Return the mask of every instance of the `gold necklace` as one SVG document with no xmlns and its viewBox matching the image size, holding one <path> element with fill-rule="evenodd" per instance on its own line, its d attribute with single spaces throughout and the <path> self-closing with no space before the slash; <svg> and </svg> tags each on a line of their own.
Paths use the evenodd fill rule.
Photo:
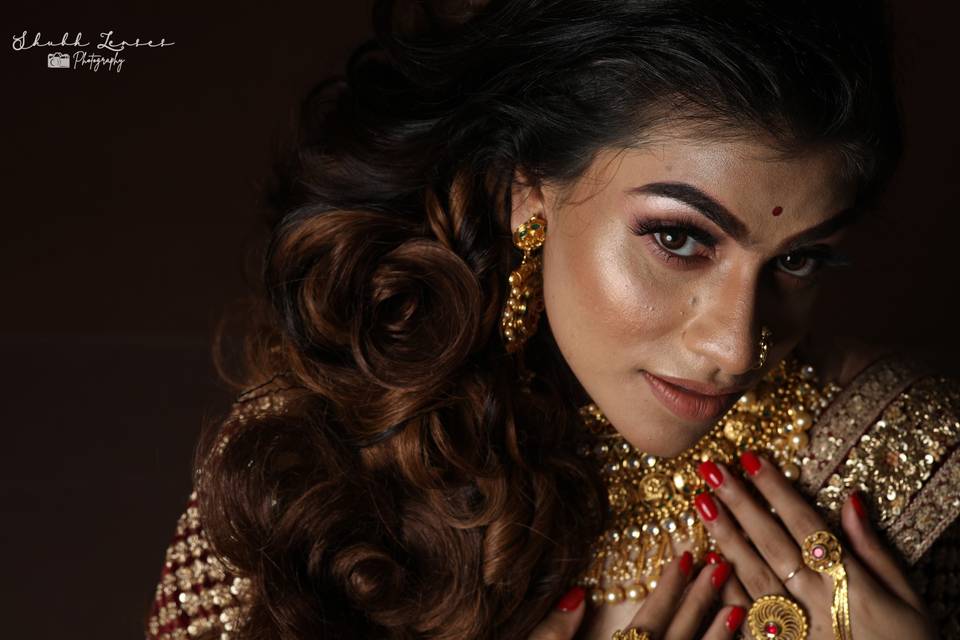
<svg viewBox="0 0 960 640">
<path fill-rule="evenodd" d="M 661 458 L 638 451 L 617 433 L 594 403 L 581 407 L 580 414 L 591 438 L 578 446 L 578 453 L 595 461 L 607 490 L 610 525 L 591 546 L 592 562 L 577 583 L 589 590 L 594 604 L 612 604 L 643 599 L 657 584 L 661 566 L 673 558 L 675 544 L 689 541 L 696 562 L 717 545 L 694 512 L 694 496 L 707 488 L 695 469 L 699 463 L 707 459 L 729 464 L 745 450 L 755 450 L 776 462 L 790 480 L 799 478 L 802 452 L 810 442 L 806 432 L 841 388 L 833 382 L 821 387 L 812 366 L 800 363 L 792 354 L 770 370 L 752 390 L 746 391 L 706 435 L 676 458 Z"/>
</svg>

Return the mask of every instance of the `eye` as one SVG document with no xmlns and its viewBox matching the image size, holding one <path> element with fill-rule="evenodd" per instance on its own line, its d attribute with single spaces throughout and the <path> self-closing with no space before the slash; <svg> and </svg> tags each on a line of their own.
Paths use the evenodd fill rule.
<svg viewBox="0 0 960 640">
<path fill-rule="evenodd" d="M 717 242 L 713 236 L 699 227 L 677 221 L 659 220 L 646 221 L 642 220 L 634 220 L 631 229 L 638 236 L 650 236 L 651 247 L 665 262 L 678 261 L 685 264 L 694 262 L 701 257 L 708 257 L 708 253 L 698 247 L 712 248 Z"/>
<path fill-rule="evenodd" d="M 655 254 L 666 262 L 677 262 L 683 265 L 690 265 L 702 259 L 708 259 L 710 251 L 717 244 L 717 240 L 709 232 L 689 222 L 677 220 L 647 220 L 635 219 L 631 225 L 631 231 L 638 236 L 649 236 L 650 245 Z M 778 257 L 774 259 L 780 273 L 785 274 L 795 286 L 811 284 L 824 268 L 849 266 L 853 263 L 844 256 L 836 252 L 832 246 L 820 244 L 807 247 Z"/>
<path fill-rule="evenodd" d="M 844 256 L 838 253 L 828 245 L 814 245 L 814 246 L 778 257 L 777 262 L 781 267 L 781 271 L 801 283 L 814 280 L 824 268 L 830 268 L 850 266 L 852 262 Z"/>
<path fill-rule="evenodd" d="M 698 243 L 696 239 L 689 233 L 681 228 L 666 230 L 653 233 L 653 236 L 663 248 L 673 253 L 686 257 L 696 255 L 695 250 Z"/>
<path fill-rule="evenodd" d="M 795 277 L 806 278 L 818 271 L 820 266 L 816 258 L 810 255 L 795 252 L 779 257 L 778 260 L 779 264 L 783 266 L 784 271 Z"/>
</svg>

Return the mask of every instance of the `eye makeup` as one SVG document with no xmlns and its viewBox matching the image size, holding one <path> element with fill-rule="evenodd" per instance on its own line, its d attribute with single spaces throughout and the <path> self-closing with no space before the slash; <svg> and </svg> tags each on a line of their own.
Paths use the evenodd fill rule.
<svg viewBox="0 0 960 640">
<path fill-rule="evenodd" d="M 647 236 L 652 251 L 667 263 L 674 262 L 686 266 L 691 266 L 695 263 L 709 258 L 713 248 L 718 244 L 718 239 L 712 234 L 684 216 L 668 219 L 652 219 L 634 218 L 630 225 L 631 232 L 638 236 Z M 802 276 L 796 275 L 788 269 L 781 269 L 782 272 L 799 280 L 810 280 L 824 268 L 834 268 L 852 266 L 852 262 L 848 257 L 840 253 L 832 246 L 825 244 L 817 244 L 795 250 L 782 256 L 778 256 L 777 260 L 790 256 L 796 258 L 806 258 L 814 260 L 817 266 L 810 275 Z M 690 256 L 681 255 L 663 246 L 657 235 L 667 232 L 678 233 L 693 239 L 709 251 Z"/>
</svg>

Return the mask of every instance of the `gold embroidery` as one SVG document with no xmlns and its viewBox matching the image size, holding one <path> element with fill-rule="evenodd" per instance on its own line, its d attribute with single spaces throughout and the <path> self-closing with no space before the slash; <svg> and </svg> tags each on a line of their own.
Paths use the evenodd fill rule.
<svg viewBox="0 0 960 640">
<path fill-rule="evenodd" d="M 819 419 L 818 424 L 812 435 L 808 455 L 802 460 L 802 473 L 799 485 L 808 495 L 814 495 L 823 484 L 839 459 L 847 453 L 870 423 L 894 397 L 928 370 L 926 366 L 917 360 L 900 356 L 890 356 L 872 364 L 859 374 L 835 399 Z"/>
<path fill-rule="evenodd" d="M 915 381 L 887 404 L 844 455 L 836 459 L 836 465 L 816 494 L 816 501 L 834 525 L 838 524 L 840 507 L 851 490 L 860 489 L 869 500 L 875 525 L 886 532 L 903 557 L 910 563 L 915 562 L 935 538 L 960 512 L 960 451 L 950 455 L 960 440 L 960 381 L 942 376 L 927 376 Z"/>
<path fill-rule="evenodd" d="M 199 637 L 215 629 L 229 634 L 241 617 L 249 596 L 249 580 L 230 575 L 219 560 L 212 552 L 202 531 L 194 492 L 190 497 L 189 505 L 178 521 L 173 541 L 167 550 L 160 581 L 156 588 L 155 599 L 147 625 L 148 637 L 160 640 L 176 640 Z"/>
<path fill-rule="evenodd" d="M 246 608 L 251 600 L 251 584 L 249 579 L 240 576 L 213 552 L 203 531 L 199 512 L 196 505 L 197 495 L 195 490 L 190 496 L 187 508 L 178 520 L 174 537 L 166 552 L 164 564 L 147 623 L 147 637 L 151 640 L 182 640 L 209 637 L 228 640 L 245 617 Z M 258 395 L 250 395 L 251 390 L 241 394 L 233 404 L 224 424 L 223 434 L 216 450 L 221 451 L 229 436 L 231 426 L 242 425 L 254 416 L 279 410 L 286 404 L 280 388 L 274 386 Z"/>
<path fill-rule="evenodd" d="M 957 521 L 960 514 L 960 447 L 954 452 L 930 481 L 926 484 L 912 504 L 904 513 L 893 532 L 895 544 L 899 547 L 908 562 L 913 563 L 920 557 L 952 522 Z M 960 575 L 956 579 L 960 584 Z"/>
</svg>

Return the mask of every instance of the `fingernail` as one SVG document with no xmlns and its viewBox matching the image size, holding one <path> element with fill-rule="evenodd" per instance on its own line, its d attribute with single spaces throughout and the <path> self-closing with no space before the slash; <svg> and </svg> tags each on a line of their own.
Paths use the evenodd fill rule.
<svg viewBox="0 0 960 640">
<path fill-rule="evenodd" d="M 692 555 L 689 551 L 685 551 L 682 555 L 680 559 L 679 565 L 681 570 L 685 576 L 689 576 L 691 572 L 693 564 L 693 560 Z"/>
<path fill-rule="evenodd" d="M 703 462 L 698 466 L 697 470 L 700 476 L 713 488 L 719 487 L 723 481 L 723 476 L 719 468 L 714 462 L 708 460 Z"/>
<path fill-rule="evenodd" d="M 724 560 L 721 555 L 713 551 L 708 551 L 705 555 L 705 562 L 708 564 L 718 564 Z"/>
<path fill-rule="evenodd" d="M 556 609 L 563 612 L 570 612 L 576 610 L 585 597 L 585 591 L 582 587 L 574 586 L 557 602 Z"/>
<path fill-rule="evenodd" d="M 711 575 L 711 583 L 715 589 L 720 590 L 727 580 L 731 572 L 731 566 L 729 563 L 721 561 L 714 569 Z"/>
<path fill-rule="evenodd" d="M 745 608 L 738 606 L 734 606 L 727 618 L 726 623 L 726 628 L 731 632 L 737 631 L 742 623 L 745 616 Z"/>
<path fill-rule="evenodd" d="M 746 451 L 740 455 L 740 462 L 742 467 L 750 476 L 754 476 L 761 469 L 761 463 L 758 457 L 752 451 Z"/>
<path fill-rule="evenodd" d="M 695 503 L 696 507 L 705 520 L 712 521 L 717 517 L 718 513 L 716 505 L 709 493 L 703 492 L 695 496 Z"/>
<path fill-rule="evenodd" d="M 860 519 L 866 519 L 867 515 L 865 507 L 860 496 L 860 491 L 855 491 L 850 495 L 850 500 L 853 506 L 853 507 Z"/>
</svg>

